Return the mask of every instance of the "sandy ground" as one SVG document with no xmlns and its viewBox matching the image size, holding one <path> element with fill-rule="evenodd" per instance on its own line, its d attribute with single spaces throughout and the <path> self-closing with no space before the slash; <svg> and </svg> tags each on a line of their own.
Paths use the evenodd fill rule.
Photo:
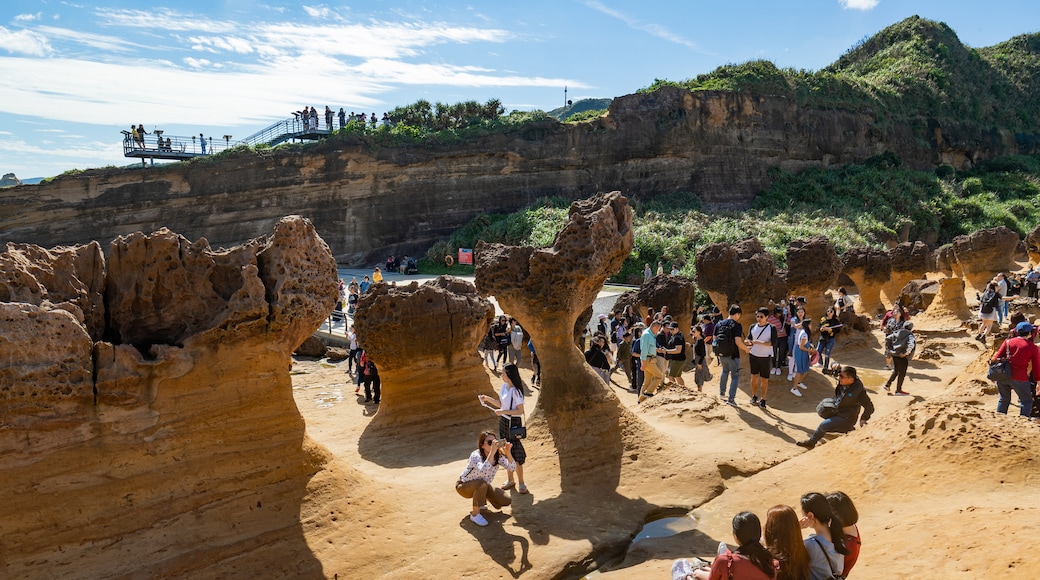
<svg viewBox="0 0 1040 580">
<path fill-rule="evenodd" d="M 585 569 L 599 566 L 603 578 L 666 578 L 673 558 L 698 555 L 709 559 L 719 541 L 731 541 L 729 518 L 746 508 L 763 516 L 769 507 L 781 503 L 795 506 L 803 492 L 843 490 L 853 498 L 861 514 L 862 554 L 852 578 L 978 577 L 1036 578 L 1040 573 L 1040 557 L 1028 541 L 1040 527 L 1040 474 L 1035 470 L 1040 446 L 1040 427 L 1013 416 L 996 415 L 996 392 L 982 380 L 984 348 L 965 331 L 951 329 L 948 323 L 917 326 L 918 348 L 904 387 L 913 396 L 895 397 L 880 389 L 885 377 L 881 332 L 843 334 L 834 351 L 834 360 L 857 367 L 877 409 L 869 425 L 847 435 L 831 436 L 810 452 L 793 445 L 808 436 L 820 421 L 813 410 L 819 399 L 833 394 L 834 379 L 812 371 L 805 397 L 794 398 L 785 375 L 771 377 L 767 411 L 750 406 L 746 360 L 736 409 L 718 399 L 718 365 L 712 367 L 715 378 L 697 393 L 691 372 L 684 375 L 688 387 L 671 387 L 643 405 L 616 384 L 610 386 L 621 402 L 646 424 L 640 437 L 674 444 L 674 463 L 648 465 L 627 457 L 621 485 L 610 494 L 562 493 L 559 465 L 548 433 L 531 433 L 525 475 L 532 494 L 522 496 L 512 491 L 513 505 L 487 515 L 492 525 L 480 529 L 468 522 L 469 501 L 456 495 L 452 486 L 476 440 L 445 441 L 443 447 L 421 449 L 400 458 L 401 441 L 387 442 L 387 454 L 359 450 L 359 440 L 377 406 L 364 403 L 343 363 L 297 359 L 293 367 L 294 396 L 311 438 L 330 450 L 338 463 L 360 471 L 350 504 L 370 496 L 365 515 L 337 527 L 343 549 L 316 549 L 327 577 L 528 578 L 582 577 Z M 693 519 L 678 522 L 680 532 L 627 545 L 648 519 L 687 514 Z M 654 485 L 625 485 L 634 474 Z M 497 378 L 488 370 L 488 393 L 497 390 Z M 568 523 L 580 518 L 595 523 L 576 528 Z M 395 554 L 387 544 L 397 544 L 405 554 Z M 613 379 L 625 384 L 620 370 Z M 538 404 L 536 390 L 529 407 Z"/>
</svg>

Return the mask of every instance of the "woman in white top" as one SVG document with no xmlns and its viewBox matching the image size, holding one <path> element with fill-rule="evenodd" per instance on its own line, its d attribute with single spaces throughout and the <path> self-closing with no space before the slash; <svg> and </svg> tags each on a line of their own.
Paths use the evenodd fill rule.
<svg viewBox="0 0 1040 580">
<path fill-rule="evenodd" d="M 471 521 L 480 526 L 485 526 L 489 523 L 479 511 L 489 502 L 497 509 L 511 504 L 511 498 L 505 494 L 503 490 L 495 488 L 492 484 L 499 467 L 504 467 L 511 472 L 516 468 L 510 452 L 511 445 L 507 442 L 496 439 L 492 431 L 485 431 L 480 434 L 477 449 L 472 452 L 466 467 L 461 474 L 456 484 L 456 490 L 461 496 L 472 499 Z"/>
<path fill-rule="evenodd" d="M 525 388 L 516 365 L 508 364 L 503 367 L 501 375 L 503 381 L 498 399 L 484 395 L 479 396 L 481 401 L 492 404 L 499 408 L 491 410 L 499 417 L 499 437 L 511 444 L 512 456 L 516 463 L 516 481 L 514 481 L 512 470 L 508 474 L 508 480 L 501 489 L 510 489 L 519 484 L 517 491 L 522 494 L 529 493 L 524 481 L 523 466 L 526 460 L 526 452 L 520 439 L 509 436 L 510 428 L 522 426 L 525 413 L 524 402 Z"/>
</svg>

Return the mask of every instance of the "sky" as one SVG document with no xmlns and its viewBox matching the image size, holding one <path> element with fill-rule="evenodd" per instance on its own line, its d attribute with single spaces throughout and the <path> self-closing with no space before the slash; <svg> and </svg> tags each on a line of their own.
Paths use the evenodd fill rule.
<svg viewBox="0 0 1040 580">
<path fill-rule="evenodd" d="M 816 70 L 828 65 L 859 41 L 913 14 L 947 23 L 969 47 L 985 47 L 1040 29 L 1040 1 L 1010 0 L 983 3 L 973 0 L 747 0 L 739 3 L 693 0 L 548 0 L 463 2 L 408 0 L 309 3 L 239 0 L 123 1 L 97 0 L 93 2 L 5 0 L 0 9 L 0 174 L 14 173 L 20 178 L 49 177 L 69 170 L 135 163 L 123 155 L 120 131 L 138 123 L 174 135 L 231 135 L 234 142 L 311 105 L 378 114 L 423 99 L 434 102 L 499 99 L 508 110 L 555 109 L 570 100 L 624 96 L 652 84 L 655 79 L 684 80 L 726 64 L 766 58 L 781 67 Z"/>
</svg>

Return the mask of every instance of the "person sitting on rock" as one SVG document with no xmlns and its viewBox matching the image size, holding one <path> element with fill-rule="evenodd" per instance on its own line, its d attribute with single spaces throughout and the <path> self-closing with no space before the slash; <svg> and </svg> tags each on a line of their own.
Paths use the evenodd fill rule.
<svg viewBox="0 0 1040 580">
<path fill-rule="evenodd" d="M 760 520 L 754 513 L 745 511 L 737 514 L 732 521 L 733 540 L 739 545 L 734 552 L 727 548 L 713 560 L 709 571 L 700 567 L 687 577 L 696 580 L 721 579 L 744 580 L 771 580 L 777 576 L 778 564 L 771 553 L 761 544 L 762 528 Z"/>
<path fill-rule="evenodd" d="M 511 504 L 511 498 L 501 489 L 494 487 L 493 482 L 499 468 L 503 467 L 512 473 L 516 468 L 516 464 L 511 454 L 511 444 L 503 440 L 497 439 L 492 431 L 482 431 L 479 436 L 477 449 L 472 452 L 466 466 L 455 485 L 456 491 L 463 497 L 472 499 L 471 521 L 479 526 L 487 526 L 488 522 L 479 510 L 487 508 L 487 503 L 498 509 Z"/>
<path fill-rule="evenodd" d="M 837 415 L 823 420 L 809 439 L 797 442 L 798 446 L 812 449 L 825 434 L 831 432 L 846 433 L 854 429 L 858 418 L 860 427 L 865 427 L 874 411 L 874 407 L 861 380 L 858 378 L 856 368 L 847 365 L 839 370 L 838 383 L 835 389 L 834 398 L 837 404 Z"/>
</svg>

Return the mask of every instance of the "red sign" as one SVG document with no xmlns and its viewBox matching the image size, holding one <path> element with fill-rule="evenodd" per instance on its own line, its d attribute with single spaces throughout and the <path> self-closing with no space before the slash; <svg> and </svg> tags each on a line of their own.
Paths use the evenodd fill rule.
<svg viewBox="0 0 1040 580">
<path fill-rule="evenodd" d="M 460 248 L 458 251 L 458 264 L 466 264 L 473 265 L 473 249 L 468 249 Z"/>
</svg>

